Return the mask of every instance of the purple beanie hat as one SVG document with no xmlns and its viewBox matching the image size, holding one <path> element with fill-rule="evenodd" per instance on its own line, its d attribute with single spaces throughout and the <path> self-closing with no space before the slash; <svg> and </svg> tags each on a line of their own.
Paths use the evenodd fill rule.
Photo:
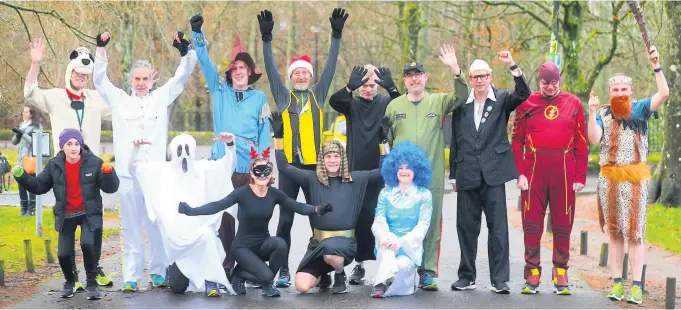
<svg viewBox="0 0 681 310">
<path fill-rule="evenodd" d="M 78 130 L 71 128 L 67 128 L 62 131 L 59 136 L 59 146 L 62 150 L 65 143 L 72 138 L 77 140 L 80 143 L 81 147 L 84 143 L 82 135 L 79 130 Z"/>
</svg>

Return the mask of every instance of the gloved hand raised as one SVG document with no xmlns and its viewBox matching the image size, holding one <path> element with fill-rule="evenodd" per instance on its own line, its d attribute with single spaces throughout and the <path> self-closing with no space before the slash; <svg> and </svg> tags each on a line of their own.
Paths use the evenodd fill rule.
<svg viewBox="0 0 681 310">
<path fill-rule="evenodd" d="M 331 24 L 332 32 L 332 37 L 339 39 L 341 38 L 345 22 L 349 16 L 344 9 L 340 8 L 336 8 L 333 12 L 331 17 L 329 19 Z"/>
<path fill-rule="evenodd" d="M 386 142 L 388 138 L 389 132 L 392 125 L 392 122 L 389 116 L 384 116 L 381 121 L 381 127 L 379 131 L 379 142 L 382 143 Z"/>
<path fill-rule="evenodd" d="M 24 131 L 16 127 L 14 127 L 10 130 L 20 136 L 24 134 Z"/>
<path fill-rule="evenodd" d="M 184 57 L 188 53 L 190 42 L 184 33 L 180 31 L 178 31 L 174 33 L 174 38 L 172 46 L 179 50 L 181 57 Z"/>
<path fill-rule="evenodd" d="M 385 89 L 389 91 L 394 88 L 395 88 L 395 85 L 392 77 L 391 72 L 388 68 L 382 67 L 383 68 L 379 68 L 374 71 L 376 75 L 377 79 L 375 81 L 376 83 Z"/>
<path fill-rule="evenodd" d="M 96 43 L 97 47 L 105 47 L 109 42 L 111 38 L 111 36 L 109 32 L 103 32 L 105 33 L 98 34 L 96 38 Z"/>
<path fill-rule="evenodd" d="M 184 202 L 180 202 L 178 206 L 178 213 L 183 214 L 187 214 L 188 210 L 191 208 L 188 204 Z"/>
<path fill-rule="evenodd" d="M 193 32 L 200 33 L 202 33 L 201 28 L 204 21 L 202 15 L 200 14 L 196 14 L 198 15 L 194 15 L 190 20 L 191 27 Z"/>
<path fill-rule="evenodd" d="M 272 32 L 274 25 L 273 17 L 271 11 L 265 10 L 258 14 L 257 16 L 261 34 L 262 36 L 262 41 L 268 42 L 272 40 Z"/>
<path fill-rule="evenodd" d="M 269 119 L 274 136 L 275 139 L 282 139 L 284 136 L 284 130 L 282 114 L 278 112 L 273 112 L 270 117 Z"/>
<path fill-rule="evenodd" d="M 369 78 L 364 78 L 366 75 L 368 71 L 365 67 L 355 66 L 352 71 L 348 82 L 347 86 L 346 86 L 351 92 L 357 89 L 363 85 L 367 82 Z"/>
<path fill-rule="evenodd" d="M 327 213 L 332 212 L 333 208 L 333 206 L 328 202 L 325 203 L 325 204 L 316 207 L 316 213 L 321 216 L 325 215 Z"/>
</svg>

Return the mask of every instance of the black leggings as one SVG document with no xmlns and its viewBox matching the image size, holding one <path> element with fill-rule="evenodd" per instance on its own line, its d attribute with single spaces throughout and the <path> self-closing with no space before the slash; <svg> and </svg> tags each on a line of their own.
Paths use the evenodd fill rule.
<svg viewBox="0 0 681 310">
<path fill-rule="evenodd" d="M 67 282 L 75 282 L 75 232 L 78 225 L 80 225 L 81 229 L 80 243 L 83 256 L 87 285 L 97 285 L 96 280 L 97 270 L 99 255 L 96 244 L 98 242 L 101 249 L 101 229 L 92 230 L 86 216 L 82 215 L 76 217 L 65 219 L 58 237 L 58 250 L 57 254 L 60 266 Z"/>
<path fill-rule="evenodd" d="M 232 253 L 236 261 L 236 265 L 234 269 L 234 274 L 238 277 L 245 280 L 264 285 L 272 281 L 284 262 L 288 251 L 285 241 L 279 237 L 270 237 L 258 246 L 250 247 L 237 247 L 233 248 Z M 265 261 L 269 261 L 269 265 L 265 264 Z"/>
<path fill-rule="evenodd" d="M 293 210 L 289 210 L 285 208 L 279 207 L 279 219 L 276 236 L 282 238 L 286 243 L 287 248 L 286 255 L 283 265 L 283 268 L 288 269 L 288 261 L 289 251 L 291 247 L 291 229 L 294 221 L 295 213 Z M 279 189 L 292 199 L 296 200 L 301 186 L 292 181 L 291 179 L 286 177 L 284 173 L 279 173 Z M 312 171 L 316 171 L 316 165 L 301 165 L 297 163 L 293 163 L 292 165 L 298 168 Z M 303 193 L 308 204 L 311 202 L 306 192 Z"/>
</svg>

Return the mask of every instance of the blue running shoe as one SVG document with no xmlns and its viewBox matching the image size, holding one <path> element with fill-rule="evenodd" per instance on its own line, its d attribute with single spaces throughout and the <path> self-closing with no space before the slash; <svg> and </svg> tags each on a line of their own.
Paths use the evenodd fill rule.
<svg viewBox="0 0 681 310">
<path fill-rule="evenodd" d="M 150 279 L 151 277 L 151 282 L 154 288 L 155 287 L 159 287 L 161 288 L 166 287 L 166 283 L 165 278 L 157 274 L 151 274 Z"/>
<path fill-rule="evenodd" d="M 123 283 L 121 291 L 124 292 L 136 292 L 137 290 L 137 284 L 136 282 L 128 281 Z"/>
</svg>

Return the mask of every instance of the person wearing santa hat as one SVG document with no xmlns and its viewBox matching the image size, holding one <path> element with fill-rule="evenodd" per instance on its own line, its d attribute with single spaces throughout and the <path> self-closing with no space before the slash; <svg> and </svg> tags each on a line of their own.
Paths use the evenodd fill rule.
<svg viewBox="0 0 681 310">
<path fill-rule="evenodd" d="M 560 72 L 555 64 L 548 62 L 540 65 L 538 78 L 540 90 L 532 94 L 516 111 L 512 141 L 512 147 L 518 174 L 517 186 L 521 191 L 521 203 L 525 250 L 525 258 L 524 277 L 526 281 L 521 291 L 522 294 L 535 294 L 541 281 L 540 242 L 544 227 L 544 220 L 548 204 L 553 237 L 553 263 L 552 276 L 554 284 L 554 293 L 558 295 L 570 295 L 567 273 L 570 249 L 570 236 L 573 224 L 575 208 L 575 193 L 585 187 L 588 159 L 588 147 L 586 139 L 586 125 L 581 101 L 577 96 L 560 90 Z"/>
<path fill-rule="evenodd" d="M 214 132 L 217 136 L 222 132 L 229 132 L 235 134 L 236 158 L 236 167 L 231 179 L 234 189 L 249 184 L 250 179 L 251 161 L 250 153 L 251 147 L 260 153 L 269 148 L 271 144 L 270 124 L 268 120 L 270 111 L 266 96 L 263 91 L 256 90 L 249 86 L 257 82 L 262 74 L 256 67 L 252 58 L 245 50 L 237 33 L 232 47 L 230 61 L 222 77 L 209 55 L 206 46 L 207 42 L 201 27 L 204 21 L 203 17 L 199 14 L 192 17 L 190 21 L 199 62 L 211 96 L 213 104 Z M 234 265 L 234 259 L 231 249 L 236 231 L 235 219 L 229 213 L 224 212 L 218 233 L 226 255 L 223 266 L 229 278 Z M 214 142 L 211 148 L 211 159 L 217 160 L 225 156 L 225 144 L 221 142 Z"/>
<path fill-rule="evenodd" d="M 484 212 L 489 233 L 488 249 L 491 289 L 494 293 L 505 294 L 510 293 L 508 285 L 510 269 L 509 264 L 509 245 L 507 220 L 505 183 L 517 177 L 507 133 L 507 126 L 511 113 L 528 98 L 531 92 L 526 80 L 509 51 L 498 51 L 498 60 L 510 70 L 515 84 L 515 90 L 499 90 L 492 86 L 492 70 L 488 63 L 480 59 L 473 60 L 467 77 L 472 87 L 466 102 L 452 113 L 452 138 L 450 148 L 450 182 L 457 193 L 457 231 L 461 252 L 461 259 L 458 270 L 458 280 L 451 285 L 451 289 L 460 291 L 476 289 L 477 272 L 475 264 L 482 214 Z"/>
<path fill-rule="evenodd" d="M 281 80 L 276 67 L 272 47 L 272 33 L 274 22 L 271 11 L 265 10 L 257 16 L 262 36 L 265 67 L 268 77 L 272 94 L 277 107 L 277 111 L 282 113 L 285 131 L 283 139 L 285 155 L 289 163 L 298 168 L 315 171 L 318 153 L 321 149 L 321 144 L 323 140 L 323 106 L 335 72 L 340 46 L 340 41 L 344 24 L 349 15 L 342 8 L 336 8 L 329 19 L 332 30 L 332 36 L 327 61 L 317 84 L 310 86 L 314 73 L 310 58 L 306 55 L 296 56 L 291 59 L 287 72 L 287 77 L 293 85 L 293 90 L 288 89 Z M 285 209 L 281 209 L 277 235 L 285 240 L 290 250 L 291 243 L 290 232 L 294 218 L 294 213 Z M 282 174 L 279 183 L 279 188 L 291 198 L 297 198 L 300 186 Z M 278 287 L 290 287 L 290 276 L 287 259 L 280 272 L 280 276 L 277 282 Z M 320 285 L 324 287 L 331 285 L 331 278 L 325 274 Z M 309 200 L 307 193 L 305 193 L 307 202 Z"/>
</svg>

